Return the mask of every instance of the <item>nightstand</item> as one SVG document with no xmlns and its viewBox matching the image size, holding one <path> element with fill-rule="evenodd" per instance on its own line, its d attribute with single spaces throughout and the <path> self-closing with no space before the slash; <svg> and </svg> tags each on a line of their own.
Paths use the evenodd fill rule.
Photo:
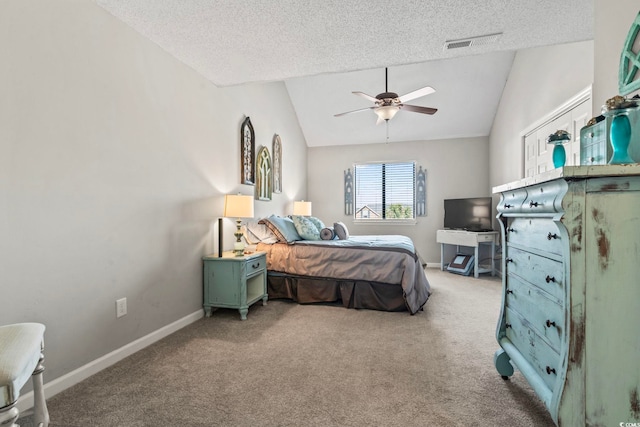
<svg viewBox="0 0 640 427">
<path fill-rule="evenodd" d="M 249 306 L 261 299 L 263 300 L 263 305 L 267 304 L 268 297 L 266 283 L 267 276 L 266 265 L 266 253 L 258 252 L 242 256 L 237 256 L 232 252 L 224 252 L 222 258 L 215 255 L 210 255 L 203 257 L 204 269 L 204 299 L 203 304 L 206 317 L 211 317 L 213 307 L 238 309 L 242 320 L 246 320 Z"/>
</svg>

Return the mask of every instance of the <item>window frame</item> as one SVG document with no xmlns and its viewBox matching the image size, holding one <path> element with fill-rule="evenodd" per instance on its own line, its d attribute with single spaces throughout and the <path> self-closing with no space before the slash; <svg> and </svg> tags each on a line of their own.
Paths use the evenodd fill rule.
<svg viewBox="0 0 640 427">
<path fill-rule="evenodd" d="M 352 220 L 356 223 L 360 225 L 368 224 L 373 225 L 389 224 L 400 225 L 413 225 L 417 223 L 417 216 L 416 212 L 417 196 L 416 192 L 417 164 L 417 160 L 394 160 L 392 161 L 375 161 L 355 162 L 352 164 L 353 176 L 353 193 L 352 197 L 353 209 Z M 383 165 L 383 169 L 387 165 L 393 165 L 396 164 L 411 164 L 413 167 L 412 192 L 412 218 L 379 218 L 375 219 L 367 218 L 356 218 L 358 210 L 356 203 L 358 190 L 358 177 L 357 170 L 358 166 L 375 165 Z M 383 205 L 386 210 L 386 199 L 383 199 Z M 384 189 L 381 190 L 384 195 Z"/>
</svg>

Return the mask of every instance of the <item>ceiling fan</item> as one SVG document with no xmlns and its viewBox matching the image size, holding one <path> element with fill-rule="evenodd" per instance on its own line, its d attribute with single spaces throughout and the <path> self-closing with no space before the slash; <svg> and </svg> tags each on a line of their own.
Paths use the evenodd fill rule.
<svg viewBox="0 0 640 427">
<path fill-rule="evenodd" d="M 388 71 L 385 66 L 385 92 L 379 94 L 374 97 L 358 91 L 352 93 L 374 102 L 374 106 L 369 107 L 347 112 L 336 114 L 333 116 L 338 117 L 353 113 L 370 110 L 374 111 L 378 117 L 376 124 L 380 124 L 384 121 L 390 121 L 400 109 L 425 114 L 433 114 L 438 110 L 434 108 L 411 105 L 404 104 L 404 102 L 428 95 L 435 92 L 435 89 L 429 86 L 424 87 L 401 96 L 398 96 L 396 93 L 388 91 L 387 83 L 388 79 Z"/>
</svg>

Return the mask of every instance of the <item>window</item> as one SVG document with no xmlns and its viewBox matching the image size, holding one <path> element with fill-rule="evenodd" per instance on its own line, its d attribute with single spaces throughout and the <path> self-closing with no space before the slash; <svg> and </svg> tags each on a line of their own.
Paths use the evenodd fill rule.
<svg viewBox="0 0 640 427">
<path fill-rule="evenodd" d="M 365 220 L 392 220 L 415 219 L 415 162 L 395 162 L 391 163 L 376 163 L 354 164 L 355 207 L 354 218 Z"/>
</svg>

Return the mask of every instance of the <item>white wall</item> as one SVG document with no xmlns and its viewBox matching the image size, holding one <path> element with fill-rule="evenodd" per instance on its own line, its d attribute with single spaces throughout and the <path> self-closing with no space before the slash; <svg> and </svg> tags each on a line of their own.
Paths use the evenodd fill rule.
<svg viewBox="0 0 640 427">
<path fill-rule="evenodd" d="M 351 234 L 358 235 L 383 234 L 402 234 L 411 237 L 422 258 L 429 263 L 440 263 L 440 249 L 436 241 L 436 230 L 443 228 L 444 211 L 443 200 L 447 198 L 479 197 L 490 195 L 489 177 L 488 138 L 456 139 L 357 145 L 337 147 L 310 147 L 308 154 L 308 190 L 309 198 L 313 203 L 313 214 L 329 225 L 337 221 L 343 221 Z M 372 161 L 415 161 L 426 170 L 427 184 L 427 216 L 419 217 L 416 225 L 396 225 L 392 224 L 372 225 L 355 224 L 352 217 L 344 214 L 344 171 L 353 167 L 354 163 Z"/>
<path fill-rule="evenodd" d="M 521 132 L 560 106 L 593 83 L 593 41 L 575 43 L 526 49 L 517 52 L 493 124 L 490 137 L 491 187 L 523 178 L 523 142 L 521 138 Z"/>
<path fill-rule="evenodd" d="M 283 191 L 270 202 L 256 202 L 256 216 L 288 212 L 292 200 L 306 197 L 306 144 L 283 83 L 219 89 L 92 2 L 72 0 L 7 0 L 0 2 L 0 192 L 0 325 L 31 320 L 46 324 L 46 378 L 48 382 L 183 317 L 201 311 L 202 295 L 201 257 L 214 249 L 214 226 L 223 209 L 223 194 L 231 192 L 252 193 L 254 187 L 240 185 L 239 129 L 245 114 L 251 117 L 256 133 L 256 146 L 270 146 L 274 133 L 280 134 L 283 142 Z M 119 319 L 115 318 L 115 300 L 126 296 L 129 314 Z M 233 221 L 225 219 L 226 247 L 231 248 Z"/>
<path fill-rule="evenodd" d="M 593 90 L 594 96 L 594 114 L 599 114 L 601 106 L 605 101 L 618 93 L 618 72 L 621 53 L 630 27 L 640 10 L 640 3 L 636 0 L 617 0 L 613 2 L 604 0 L 596 0 L 594 4 L 595 22 L 595 29 L 594 50 L 596 59 L 594 71 L 594 86 Z M 633 96 L 636 92 L 628 96 Z"/>
<path fill-rule="evenodd" d="M 491 186 L 499 185 L 522 178 L 522 142 L 519 134 L 528 125 L 538 120 L 589 85 L 592 85 L 592 116 L 599 115 L 601 106 L 611 97 L 618 94 L 618 73 L 620 57 L 627 34 L 640 9 L 637 0 L 620 0 L 613 2 L 605 0 L 594 0 L 594 40 L 564 45 L 521 50 L 517 54 L 499 106 L 490 137 Z"/>
</svg>

